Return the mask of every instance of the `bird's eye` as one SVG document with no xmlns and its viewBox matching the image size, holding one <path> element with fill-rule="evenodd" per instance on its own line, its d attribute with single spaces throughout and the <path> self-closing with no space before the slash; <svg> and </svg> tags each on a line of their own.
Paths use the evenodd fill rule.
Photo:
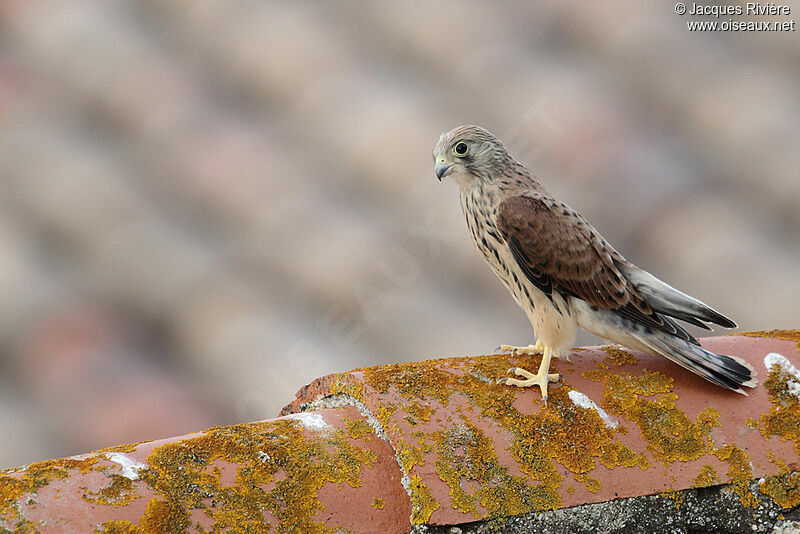
<svg viewBox="0 0 800 534">
<path fill-rule="evenodd" d="M 468 151 L 468 145 L 464 142 L 460 142 L 455 145 L 455 146 L 453 150 L 455 155 L 458 156 L 462 157 L 466 155 Z"/>
</svg>

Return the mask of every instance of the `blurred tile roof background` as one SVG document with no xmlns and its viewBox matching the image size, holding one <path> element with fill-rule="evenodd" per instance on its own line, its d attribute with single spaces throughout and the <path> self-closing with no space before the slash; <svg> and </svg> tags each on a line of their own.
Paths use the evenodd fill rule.
<svg viewBox="0 0 800 534">
<path fill-rule="evenodd" d="M 690 33 L 671 5 L 660 2 L 515 2 L 387 2 L 352 3 L 76 0 L 72 2 L 6 0 L 0 4 L 0 428 L 0 467 L 121 443 L 177 435 L 208 426 L 273 417 L 299 387 L 322 374 L 372 364 L 487 352 L 501 343 L 525 344 L 534 340 L 524 316 L 473 249 L 460 213 L 456 184 L 435 181 L 430 152 L 440 133 L 464 122 L 490 127 L 557 194 L 585 215 L 631 260 L 735 318 L 743 330 L 799 326 L 800 264 L 800 49 L 797 33 Z"/>
</svg>

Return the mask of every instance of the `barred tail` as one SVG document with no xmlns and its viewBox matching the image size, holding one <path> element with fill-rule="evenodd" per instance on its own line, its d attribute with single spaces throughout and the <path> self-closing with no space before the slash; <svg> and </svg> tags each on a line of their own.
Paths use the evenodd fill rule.
<svg viewBox="0 0 800 534">
<path fill-rule="evenodd" d="M 758 383 L 755 377 L 755 371 L 749 363 L 740 358 L 711 352 L 677 337 L 662 333 L 639 333 L 633 334 L 637 339 L 652 350 L 711 382 L 719 386 L 747 395 L 742 387 L 754 388 Z"/>
</svg>

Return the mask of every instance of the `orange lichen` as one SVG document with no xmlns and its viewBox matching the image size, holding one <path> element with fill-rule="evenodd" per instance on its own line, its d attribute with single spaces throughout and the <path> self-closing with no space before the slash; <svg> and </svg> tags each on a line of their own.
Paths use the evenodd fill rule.
<svg viewBox="0 0 800 534">
<path fill-rule="evenodd" d="M 692 488 L 698 488 L 712 486 L 718 477 L 717 473 L 714 467 L 709 465 L 702 466 L 700 474 L 692 480 Z"/>
<path fill-rule="evenodd" d="M 411 521 L 414 524 L 420 524 L 427 523 L 432 515 L 440 506 L 432 496 L 429 489 L 418 475 L 414 475 L 411 479 L 409 485 L 411 496 L 411 510 L 412 508 Z"/>
<path fill-rule="evenodd" d="M 442 480 L 448 484 L 452 506 L 461 512 L 470 513 L 476 518 L 498 516 L 503 509 L 513 515 L 533 509 L 536 501 L 540 501 L 541 486 L 530 486 L 525 477 L 510 475 L 507 467 L 499 464 L 492 440 L 477 427 L 463 419 L 458 425 L 433 434 L 437 456 L 435 464 L 437 473 Z M 477 504 L 488 510 L 486 514 L 479 513 Z"/>
<path fill-rule="evenodd" d="M 557 508 L 562 505 L 559 489 L 564 481 L 557 465 L 565 466 L 590 491 L 597 492 L 600 488 L 599 480 L 588 475 L 598 462 L 607 467 L 649 467 L 651 462 L 616 439 L 616 430 L 607 426 L 596 410 L 579 407 L 568 397 L 569 385 L 552 389 L 548 408 L 528 415 L 520 413 L 513 405 L 517 398 L 517 390 L 494 384 L 494 377 L 503 376 L 509 366 L 535 366 L 530 357 L 510 356 L 503 358 L 487 356 L 393 365 L 361 370 L 368 385 L 380 392 L 392 391 L 405 402 L 399 405 L 419 421 L 412 434 L 422 446 L 426 435 L 433 443 L 437 454 L 436 467 L 438 476 L 448 484 L 451 504 L 457 510 L 477 517 L 490 518 Z M 500 464 L 491 438 L 469 422 L 468 411 L 491 419 L 514 436 L 510 450 L 524 476 L 511 476 L 506 466 Z M 380 401 L 376 415 L 386 431 L 398 437 L 398 456 L 407 473 L 422 461 L 424 449 L 413 448 L 401 438 L 402 432 Z M 448 418 L 449 430 L 429 432 L 418 430 L 431 420 L 427 408 L 433 399 L 444 406 L 451 402 L 455 395 L 465 398 L 469 403 L 457 405 L 452 411 L 459 419 Z M 620 349 L 609 355 L 608 361 L 616 367 L 633 362 L 632 357 Z M 412 501 L 421 501 L 412 484 Z"/>
<path fill-rule="evenodd" d="M 83 474 L 91 472 L 98 461 L 96 455 L 82 459 L 67 458 L 63 459 L 56 459 L 33 463 L 25 468 L 21 477 L 11 476 L 17 469 L 0 470 L 0 518 L 12 513 L 20 524 L 27 523 L 18 511 L 17 503 L 26 495 L 34 495 L 39 488 L 46 486 L 53 480 L 62 480 L 68 478 L 70 470 L 76 470 Z"/>
<path fill-rule="evenodd" d="M 429 404 L 421 403 L 415 400 L 410 403 L 402 405 L 402 409 L 418 420 L 426 423 L 429 422 L 432 414 L 432 410 Z"/>
<path fill-rule="evenodd" d="M 94 452 L 116 452 L 131 453 L 135 451 L 138 446 L 144 443 L 148 443 L 150 441 L 140 441 L 135 443 L 127 444 L 122 444 L 114 446 L 103 448 Z"/>
<path fill-rule="evenodd" d="M 278 532 L 301 532 L 318 533 L 335 532 L 336 528 L 315 520 L 315 515 L 324 508 L 317 496 L 318 490 L 328 483 L 345 484 L 355 487 L 361 486 L 360 472 L 378 460 L 375 452 L 355 445 L 346 432 L 333 427 L 309 437 L 297 421 L 279 420 L 267 422 L 211 428 L 199 436 L 157 447 L 148 457 L 149 468 L 139 471 L 140 478 L 160 496 L 150 500 L 139 526 L 144 532 L 184 532 L 190 525 L 190 511 L 200 510 L 212 519 L 214 531 L 223 531 L 232 527 L 242 532 L 262 532 L 270 529 L 265 518 L 265 511 L 279 520 Z M 221 481 L 223 465 L 232 465 L 236 472 L 234 485 L 226 486 Z M 128 528 L 130 532 L 137 532 L 127 525 L 113 524 L 111 528 Z M 275 478 L 279 472 L 284 476 Z"/>
<path fill-rule="evenodd" d="M 347 418 L 344 419 L 348 436 L 353 439 L 360 439 L 374 434 L 374 430 L 370 424 L 363 419 L 354 420 Z"/>
<path fill-rule="evenodd" d="M 448 386 L 455 385 L 456 379 L 455 375 L 443 369 L 442 360 L 428 360 L 411 364 L 394 364 L 371 367 L 362 369 L 367 383 L 380 393 L 386 393 L 391 385 L 399 395 L 405 398 L 424 398 L 431 397 L 436 398 L 445 406 L 450 397 L 450 390 Z"/>
<path fill-rule="evenodd" d="M 88 493 L 83 495 L 83 499 L 90 503 L 114 506 L 126 506 L 137 498 L 141 497 L 131 479 L 117 474 L 106 474 L 111 480 L 111 484 L 97 491 L 88 491 Z"/>
<path fill-rule="evenodd" d="M 800 400 L 790 386 L 796 386 L 798 379 L 775 363 L 770 370 L 764 384 L 770 400 L 770 408 L 768 412 L 761 415 L 757 427 L 766 440 L 776 435 L 783 441 L 794 441 L 794 451 L 800 456 Z M 775 503 L 786 508 L 795 507 L 800 501 L 800 479 L 798 473 L 792 473 L 784 461 L 770 454 L 770 460 L 778 466 L 778 475 L 771 477 L 767 477 L 761 487 L 761 491 L 771 497 Z"/>
<path fill-rule="evenodd" d="M 352 397 L 363 402 L 364 398 L 363 393 L 363 383 L 357 380 L 349 373 L 340 373 L 333 376 L 328 389 L 331 395 L 344 395 Z"/>
<path fill-rule="evenodd" d="M 421 448 L 408 444 L 402 439 L 396 448 L 397 458 L 405 471 L 408 472 L 416 465 L 424 465 L 425 461 Z"/>
<path fill-rule="evenodd" d="M 390 419 L 397 409 L 397 406 L 392 403 L 388 402 L 386 403 L 380 403 L 377 412 L 375 416 L 380 423 L 384 430 L 390 430 Z M 392 430 L 396 430 L 398 425 L 394 424 Z"/>
<path fill-rule="evenodd" d="M 99 527 L 93 531 L 107 534 L 147 534 L 144 530 L 138 526 L 128 521 L 120 520 L 113 520 L 111 521 L 107 521 L 102 524 L 100 529 Z"/>
<path fill-rule="evenodd" d="M 678 396 L 672 393 L 672 379 L 661 374 L 645 369 L 641 377 L 625 373 L 619 374 L 606 374 L 604 382 L 605 391 L 602 406 L 610 413 L 634 421 L 639 428 L 648 448 L 652 452 L 666 465 L 679 461 L 692 461 L 706 453 L 704 437 L 708 432 L 709 415 L 704 415 L 695 423 L 688 419 L 685 413 L 674 406 Z"/>
<path fill-rule="evenodd" d="M 786 509 L 790 509 L 794 508 L 800 504 L 800 473 L 794 472 L 767 477 L 760 485 L 760 491 L 771 498 L 774 503 Z"/>
<path fill-rule="evenodd" d="M 775 329 L 777 330 L 744 332 L 733 334 L 733 335 L 750 337 L 771 338 L 796 342 L 798 351 L 800 351 L 800 330 L 781 330 Z"/>
<path fill-rule="evenodd" d="M 712 454 L 728 464 L 730 481 L 742 504 L 746 506 L 757 506 L 757 500 L 749 490 L 748 483 L 753 474 L 749 459 L 742 449 L 734 445 L 726 445 L 716 449 L 710 438 L 710 433 L 713 428 L 720 426 L 718 411 L 710 407 L 698 414 L 696 423 L 691 421 L 675 404 L 677 397 L 672 391 L 672 379 L 646 369 L 640 377 L 624 373 L 616 374 L 604 373 L 591 375 L 593 379 L 603 379 L 605 390 L 602 406 L 611 413 L 634 421 L 639 427 L 648 448 L 666 465 L 679 461 L 693 461 L 706 454 Z"/>
<path fill-rule="evenodd" d="M 685 495 L 683 491 L 677 490 L 673 488 L 669 488 L 663 491 L 660 494 L 662 498 L 667 498 L 673 501 L 675 507 L 679 509 L 682 505 L 684 501 Z"/>
<path fill-rule="evenodd" d="M 613 365 L 617 367 L 625 365 L 633 365 L 637 364 L 639 360 L 630 352 L 617 345 L 607 345 L 601 348 L 608 354 L 608 357 L 603 360 L 607 365 Z"/>
<path fill-rule="evenodd" d="M 777 435 L 782 441 L 793 441 L 796 453 L 800 456 L 800 400 L 790 388 L 790 384 L 795 386 L 798 381 L 796 377 L 775 364 L 769 372 L 764 384 L 769 396 L 771 406 L 769 412 L 761 415 L 758 427 L 765 440 Z"/>
<path fill-rule="evenodd" d="M 734 445 L 729 444 L 717 449 L 712 448 L 709 452 L 729 465 L 728 475 L 730 479 L 733 490 L 737 494 L 742 505 L 746 507 L 754 507 L 758 506 L 758 500 L 749 489 L 749 482 L 753 477 L 751 464 L 748 455 L 740 448 Z"/>
</svg>

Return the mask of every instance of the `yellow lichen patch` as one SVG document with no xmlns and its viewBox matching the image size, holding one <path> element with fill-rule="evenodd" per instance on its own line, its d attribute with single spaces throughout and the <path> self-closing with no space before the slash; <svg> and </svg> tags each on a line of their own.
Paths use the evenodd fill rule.
<svg viewBox="0 0 800 534">
<path fill-rule="evenodd" d="M 362 419 L 353 420 L 348 418 L 344 418 L 348 436 L 353 439 L 359 439 L 374 434 L 374 430 L 368 422 Z"/>
<path fill-rule="evenodd" d="M 608 412 L 633 421 L 637 424 L 649 450 L 667 466 L 676 461 L 693 461 L 707 454 L 712 454 L 729 465 L 728 475 L 734 490 L 744 506 L 756 506 L 757 500 L 749 490 L 749 481 L 752 477 L 752 469 L 746 453 L 734 445 L 725 445 L 716 449 L 710 438 L 711 429 L 719 426 L 719 412 L 709 406 L 697 416 L 697 422 L 692 421 L 674 404 L 678 397 L 672 391 L 672 379 L 661 374 L 645 369 L 642 376 L 636 376 L 625 373 L 614 374 L 602 371 L 592 373 L 589 378 L 604 382 L 604 397 L 602 405 Z"/>
<path fill-rule="evenodd" d="M 363 384 L 352 377 L 350 373 L 338 373 L 332 380 L 328 389 L 331 395 L 344 395 L 352 397 L 360 401 L 364 402 L 363 388 Z"/>
<path fill-rule="evenodd" d="M 753 508 L 758 506 L 758 499 L 749 491 L 749 482 L 753 478 L 752 469 L 748 455 L 740 448 L 734 445 L 729 444 L 717 449 L 713 449 L 709 452 L 729 465 L 728 475 L 733 488 L 743 506 Z"/>
<path fill-rule="evenodd" d="M 714 467 L 710 465 L 704 465 L 701 469 L 700 474 L 692 480 L 692 488 L 698 488 L 712 486 L 718 477 L 717 473 Z"/>
<path fill-rule="evenodd" d="M 789 387 L 797 385 L 797 378 L 783 369 L 775 363 L 770 370 L 764 384 L 770 400 L 770 408 L 768 412 L 761 415 L 757 427 L 766 440 L 776 435 L 783 441 L 794 441 L 794 451 L 800 456 L 800 400 Z M 800 501 L 800 480 L 796 473 L 792 474 L 784 461 L 770 454 L 770 461 L 776 464 L 778 468 L 778 476 L 767 477 L 760 490 L 771 497 L 775 503 L 786 508 L 795 507 Z"/>
<path fill-rule="evenodd" d="M 123 444 L 110 447 L 102 448 L 94 452 L 116 452 L 131 453 L 135 451 L 138 446 L 144 443 L 148 443 L 150 441 L 140 441 L 135 443 L 127 444 Z"/>
<path fill-rule="evenodd" d="M 371 367 L 362 369 L 368 383 L 381 394 L 387 392 L 390 386 L 394 388 L 398 394 L 406 398 L 420 398 L 431 397 L 436 398 L 445 406 L 451 393 L 450 386 L 455 384 L 457 377 L 453 374 L 442 369 L 442 360 L 428 360 L 411 364 L 394 364 Z"/>
<path fill-rule="evenodd" d="M 676 461 L 693 461 L 706 453 L 705 437 L 715 421 L 713 412 L 704 412 L 697 423 L 690 421 L 685 413 L 674 406 L 678 396 L 672 393 L 672 379 L 661 374 L 645 369 L 642 376 L 636 376 L 625 373 L 619 374 L 606 374 L 604 378 L 605 391 L 602 406 L 610 413 L 632 420 L 637 424 L 648 447 L 664 464 L 668 465 Z"/>
<path fill-rule="evenodd" d="M 147 534 L 142 528 L 128 521 L 120 520 L 114 520 L 110 521 L 107 521 L 102 524 L 100 528 L 95 529 L 94 532 L 98 532 L 108 534 Z"/>
<path fill-rule="evenodd" d="M 508 468 L 499 464 L 492 441 L 480 429 L 463 419 L 457 426 L 434 433 L 433 437 L 437 454 L 436 466 L 437 474 L 448 486 L 453 508 L 465 513 L 471 513 L 476 519 L 481 517 L 477 507 L 478 503 L 488 510 L 486 517 L 495 517 L 503 507 L 512 515 L 532 509 L 533 505 L 532 501 L 538 497 L 537 488 L 529 485 L 524 477 L 509 475 Z"/>
<path fill-rule="evenodd" d="M 414 524 L 422 524 L 428 522 L 433 512 L 437 510 L 440 506 L 432 496 L 429 489 L 420 476 L 414 475 L 411 479 L 409 484 L 411 505 L 412 510 L 411 521 Z"/>
<path fill-rule="evenodd" d="M 176 520 L 182 520 L 185 516 L 172 507 L 164 500 L 157 498 L 152 498 L 148 503 L 144 514 L 140 520 L 140 526 L 144 533 L 156 533 L 154 532 L 164 533 L 173 532 L 173 530 Z"/>
<path fill-rule="evenodd" d="M 416 465 L 424 465 L 425 462 L 422 449 L 408 444 L 404 440 L 400 440 L 400 442 L 396 449 L 397 458 L 398 458 L 404 470 L 408 473 Z"/>
<path fill-rule="evenodd" d="M 431 419 L 425 409 L 432 398 L 447 406 L 454 394 L 468 401 L 452 411 L 459 419 L 448 418 L 444 425 L 449 429 L 430 432 L 416 429 L 410 434 L 416 437 L 421 449 L 415 450 L 401 438 L 398 456 L 406 469 L 418 464 L 431 441 L 435 446 L 437 475 L 448 484 L 453 508 L 476 517 L 492 518 L 558 508 L 563 504 L 559 490 L 563 482 L 558 466 L 563 466 L 591 491 L 600 491 L 600 480 L 589 475 L 598 461 L 606 467 L 649 467 L 650 463 L 646 456 L 638 454 L 616 439 L 616 430 L 609 427 L 596 410 L 577 406 L 568 396 L 569 386 L 562 382 L 561 387 L 552 388 L 548 406 L 530 414 L 521 413 L 514 405 L 518 398 L 518 390 L 495 384 L 496 377 L 505 376 L 508 368 L 514 366 L 534 368 L 538 365 L 537 357 L 517 356 L 500 357 L 486 356 L 386 366 L 370 370 L 363 370 L 367 385 L 380 392 L 392 391 L 406 402 L 400 404 L 404 411 L 424 422 Z M 509 451 L 525 476 L 511 476 L 506 465 L 500 465 L 493 441 L 469 420 L 476 414 L 491 420 L 513 437 Z M 383 404 L 378 402 L 377 416 L 383 426 L 399 437 L 402 433 Z M 607 358 L 616 367 L 633 362 L 620 348 Z M 551 371 L 558 372 L 555 364 Z"/>
<path fill-rule="evenodd" d="M 760 416 L 760 423 L 758 427 L 765 440 L 777 435 L 782 441 L 793 441 L 796 453 L 800 456 L 800 400 L 790 388 L 790 385 L 797 385 L 797 378 L 782 369 L 779 365 L 775 364 L 769 372 L 764 384 L 770 400 L 770 411 Z"/>
<path fill-rule="evenodd" d="M 793 472 L 789 473 L 785 473 L 774 476 L 766 477 L 760 485 L 760 491 L 766 495 L 772 498 L 774 503 L 786 509 L 790 509 L 794 508 L 800 504 L 800 473 Z"/>
<path fill-rule="evenodd" d="M 344 484 L 359 488 L 361 471 L 377 460 L 375 453 L 354 444 L 345 431 L 331 427 L 310 437 L 305 434 L 302 425 L 292 419 L 211 428 L 200 436 L 157 447 L 148 457 L 149 468 L 140 471 L 139 476 L 161 497 L 150 501 L 140 524 L 145 531 L 182 532 L 190 525 L 189 515 L 192 510 L 200 510 L 212 519 L 214 532 L 233 528 L 241 532 L 261 532 L 269 529 L 264 516 L 266 510 L 280 521 L 277 532 L 335 533 L 335 527 L 318 522 L 313 517 L 324 508 L 316 494 L 327 483 Z M 222 486 L 220 468 L 216 462 L 234 464 L 236 471 L 236 483 L 230 486 Z M 276 480 L 275 476 L 279 471 L 285 475 Z"/>
<path fill-rule="evenodd" d="M 594 493 L 598 493 L 602 486 L 601 481 L 597 479 L 591 477 L 585 474 L 581 473 L 574 475 L 575 480 L 585 485 L 588 491 Z"/>
<path fill-rule="evenodd" d="M 98 462 L 98 458 L 94 456 L 83 459 L 56 459 L 32 463 L 25 469 L 22 477 L 9 476 L 16 469 L 0 470 L 0 517 L 4 516 L 10 512 L 15 514 L 20 522 L 25 520 L 20 516 L 16 506 L 18 502 L 23 496 L 35 494 L 39 488 L 46 486 L 53 480 L 62 480 L 68 478 L 70 470 L 76 470 L 83 474 L 90 472 Z"/>
<path fill-rule="evenodd" d="M 720 427 L 721 425 L 719 421 L 720 416 L 720 412 L 714 408 L 710 407 L 706 407 L 702 412 L 698 414 L 697 419 L 703 433 L 707 434 L 716 427 Z"/>
<path fill-rule="evenodd" d="M 669 488 L 661 493 L 661 497 L 672 499 L 676 507 L 676 508 L 680 508 L 683 503 L 685 497 L 685 493 L 672 488 Z"/>
<path fill-rule="evenodd" d="M 375 509 L 381 510 L 385 509 L 386 503 L 383 499 L 379 498 L 374 498 L 371 504 Z"/>
<path fill-rule="evenodd" d="M 400 407 L 415 418 L 425 423 L 429 422 L 432 414 L 432 410 L 428 403 L 421 403 L 415 400 L 410 403 L 405 404 Z"/>
<path fill-rule="evenodd" d="M 395 404 L 387 402 L 388 403 L 380 403 L 377 412 L 375 416 L 380 423 L 384 430 L 389 431 L 390 429 L 389 425 L 391 416 L 394 414 L 398 407 Z M 396 431 L 396 428 L 391 429 Z"/>
<path fill-rule="evenodd" d="M 117 474 L 106 475 L 111 479 L 111 484 L 97 491 L 88 491 L 88 493 L 83 495 L 83 499 L 91 503 L 114 506 L 126 506 L 137 498 L 141 497 L 131 479 L 125 477 Z"/>
<path fill-rule="evenodd" d="M 737 333 L 732 335 L 751 337 L 771 338 L 797 342 L 797 350 L 800 351 L 800 330 L 772 330 L 768 331 L 758 331 Z"/>
<path fill-rule="evenodd" d="M 613 365 L 617 367 L 625 365 L 633 365 L 637 364 L 639 360 L 630 352 L 617 345 L 607 345 L 602 348 L 609 356 L 603 360 L 608 365 Z"/>
</svg>

